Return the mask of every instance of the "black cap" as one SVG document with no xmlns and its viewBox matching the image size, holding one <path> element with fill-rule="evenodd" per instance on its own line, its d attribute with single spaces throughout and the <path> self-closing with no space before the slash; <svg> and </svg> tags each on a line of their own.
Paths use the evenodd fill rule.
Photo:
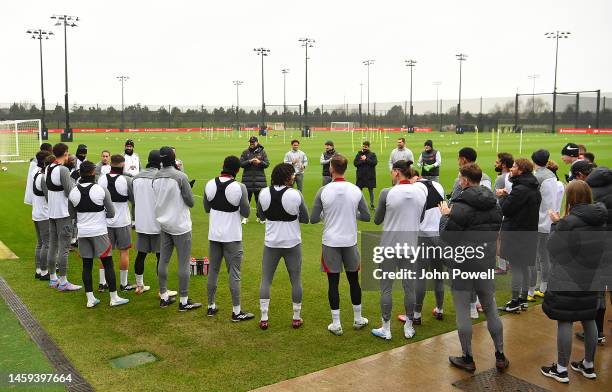
<svg viewBox="0 0 612 392">
<path fill-rule="evenodd" d="M 328 145 L 334 147 L 334 145 L 333 141 L 329 140 L 328 139 L 325 143 L 325 145 Z"/>
<path fill-rule="evenodd" d="M 77 155 L 80 152 L 85 152 L 86 154 L 87 150 L 87 146 L 84 144 L 79 144 L 77 148 Z"/>
<path fill-rule="evenodd" d="M 252 136 L 249 138 L 249 142 L 251 143 L 258 142 L 258 138 L 256 136 Z"/>
<path fill-rule="evenodd" d="M 130 146 L 134 147 L 134 141 L 131 139 L 127 139 L 125 143 L 125 146 L 131 145 Z"/>
<path fill-rule="evenodd" d="M 427 140 L 424 142 L 424 146 L 428 146 L 433 148 L 433 144 L 432 140 Z"/>
<path fill-rule="evenodd" d="M 531 157 L 532 161 L 537 165 L 541 167 L 545 167 L 549 159 L 550 155 L 549 151 L 544 149 L 540 149 L 536 151 L 531 155 Z"/>
<path fill-rule="evenodd" d="M 561 153 L 561 155 L 564 155 L 572 157 L 578 157 L 579 155 L 579 147 L 577 144 L 573 143 L 568 143 L 562 148 Z"/>
<path fill-rule="evenodd" d="M 577 177 L 577 174 L 581 173 L 587 176 L 590 174 L 594 167 L 594 166 L 591 162 L 584 160 L 577 160 L 571 167 L 571 172 L 573 177 Z"/>
</svg>

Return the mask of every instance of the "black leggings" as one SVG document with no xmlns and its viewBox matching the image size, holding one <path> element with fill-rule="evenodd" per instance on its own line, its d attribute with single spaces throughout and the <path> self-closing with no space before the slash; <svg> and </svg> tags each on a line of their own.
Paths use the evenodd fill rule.
<svg viewBox="0 0 612 392">
<path fill-rule="evenodd" d="M 113 292 L 116 291 L 116 280 L 112 258 L 112 256 L 108 256 L 101 259 L 105 273 L 105 277 L 109 288 L 109 292 Z M 82 279 L 84 283 L 85 288 L 85 292 L 92 292 L 93 290 L 92 274 L 93 264 L 93 258 L 83 258 L 83 264 Z"/>
<path fill-rule="evenodd" d="M 331 310 L 338 310 L 340 301 L 339 292 L 339 287 L 340 273 L 327 273 L 328 281 L 328 298 Z M 351 301 L 353 305 L 361 305 L 361 289 L 358 277 L 358 271 L 354 271 L 352 272 L 346 271 L 346 275 L 350 286 Z"/>
<path fill-rule="evenodd" d="M 255 198 L 255 202 L 257 203 L 261 189 L 256 189 L 258 190 L 247 190 L 249 204 L 251 201 L 251 199 L 254 194 Z"/>
<path fill-rule="evenodd" d="M 602 308 L 604 309 L 598 309 L 597 311 L 595 320 L 597 328 L 598 333 L 600 336 L 603 335 L 605 314 L 606 312 L 606 308 Z"/>
<path fill-rule="evenodd" d="M 147 255 L 147 253 L 143 252 L 138 252 L 135 261 L 134 266 L 135 274 L 138 275 L 143 275 L 144 273 L 145 260 Z M 159 266 L 160 254 L 161 253 L 156 253 L 157 263 L 157 267 Z M 156 273 L 158 269 L 159 268 L 156 268 Z"/>
</svg>

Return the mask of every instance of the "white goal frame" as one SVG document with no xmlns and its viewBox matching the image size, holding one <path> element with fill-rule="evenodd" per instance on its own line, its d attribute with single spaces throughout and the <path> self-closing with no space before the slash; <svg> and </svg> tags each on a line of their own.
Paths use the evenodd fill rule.
<svg viewBox="0 0 612 392">
<path fill-rule="evenodd" d="M 29 161 L 39 149 L 42 140 L 41 129 L 41 119 L 31 119 L 29 120 L 10 120 L 0 121 L 0 161 L 4 163 L 16 163 Z M 35 134 L 35 139 L 31 137 Z M 29 134 L 30 140 L 27 139 Z"/>
<path fill-rule="evenodd" d="M 283 122 L 273 122 L 271 123 L 267 123 L 266 125 L 268 130 L 277 131 L 284 131 L 285 129 L 285 123 Z"/>
<path fill-rule="evenodd" d="M 351 132 L 355 130 L 354 122 L 331 122 L 330 127 L 330 131 L 333 132 Z"/>
</svg>

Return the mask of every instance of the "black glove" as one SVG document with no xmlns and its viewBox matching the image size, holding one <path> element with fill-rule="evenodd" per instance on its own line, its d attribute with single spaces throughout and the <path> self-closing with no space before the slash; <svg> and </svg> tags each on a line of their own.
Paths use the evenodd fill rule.
<svg viewBox="0 0 612 392">
<path fill-rule="evenodd" d="M 192 189 L 196 181 L 195 179 L 190 181 L 189 182 L 190 186 Z"/>
</svg>

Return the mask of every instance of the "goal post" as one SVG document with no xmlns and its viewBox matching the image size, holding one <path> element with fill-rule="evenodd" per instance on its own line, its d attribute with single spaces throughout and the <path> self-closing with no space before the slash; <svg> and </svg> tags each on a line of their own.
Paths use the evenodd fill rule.
<svg viewBox="0 0 612 392">
<path fill-rule="evenodd" d="M 335 132 L 350 132 L 354 131 L 355 127 L 354 122 L 331 122 L 330 127 L 330 131 Z"/>
<path fill-rule="evenodd" d="M 14 120 L 0 121 L 0 161 L 5 162 L 28 162 L 39 150 L 41 142 L 41 120 L 35 119 L 33 120 Z"/>
</svg>

